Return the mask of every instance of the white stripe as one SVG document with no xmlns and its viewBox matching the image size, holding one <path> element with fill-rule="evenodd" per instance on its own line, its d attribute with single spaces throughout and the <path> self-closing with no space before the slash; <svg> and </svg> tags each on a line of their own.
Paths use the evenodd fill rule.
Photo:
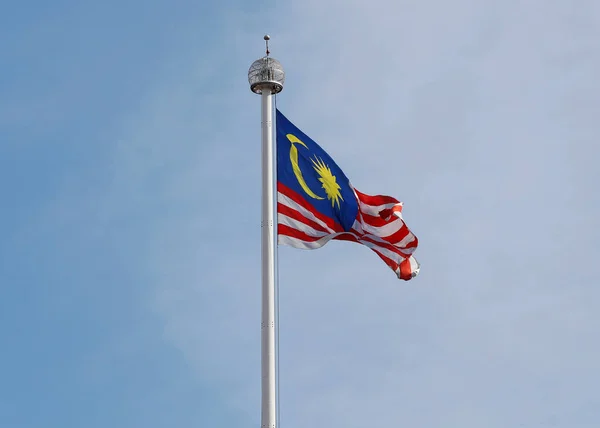
<svg viewBox="0 0 600 428">
<path fill-rule="evenodd" d="M 413 273 L 413 277 L 417 276 L 419 274 L 420 270 L 420 265 L 416 259 L 412 256 L 409 259 L 411 266 L 411 272 Z"/>
<path fill-rule="evenodd" d="M 402 220 L 398 219 L 394 219 L 389 222 L 383 226 L 378 226 L 380 227 L 370 225 L 364 221 L 361 215 L 361 224 L 362 228 L 365 232 L 374 234 L 374 235 L 383 237 L 392 235 L 401 229 L 404 224 Z"/>
<path fill-rule="evenodd" d="M 400 202 L 394 203 L 390 203 L 374 206 L 361 201 L 357 195 L 357 199 L 359 203 L 360 210 L 365 213 L 374 216 L 379 216 L 379 213 L 385 209 L 390 209 L 398 205 L 402 207 L 404 205 Z"/>
<path fill-rule="evenodd" d="M 325 236 L 317 241 L 309 242 L 291 236 L 279 234 L 278 239 L 278 244 L 286 245 L 290 246 L 294 248 L 305 249 L 316 249 L 321 247 L 331 240 L 335 236 L 340 234 L 333 234 Z"/>
<path fill-rule="evenodd" d="M 406 237 L 405 237 L 400 241 L 394 244 L 397 247 L 403 248 L 407 246 L 407 245 L 415 240 L 415 236 L 411 233 L 413 232 L 409 232 Z"/>
<path fill-rule="evenodd" d="M 415 236 L 409 231 L 408 235 L 399 242 L 390 242 L 385 240 L 381 237 L 375 234 L 362 232 L 360 226 L 361 226 L 359 222 L 355 222 L 353 226 L 353 231 L 359 236 L 364 236 L 374 240 L 381 243 L 386 244 L 392 245 L 396 247 L 400 250 L 404 252 L 409 254 L 413 252 L 416 248 L 405 248 L 407 245 L 415 240 Z"/>
<path fill-rule="evenodd" d="M 372 249 L 376 249 L 382 254 L 388 258 L 399 264 L 406 258 L 388 249 L 371 242 L 363 240 L 358 237 L 360 243 Z"/>
<path fill-rule="evenodd" d="M 330 233 L 317 230 L 312 227 L 301 222 L 286 215 L 279 213 L 278 216 L 278 224 L 282 224 L 290 227 L 296 230 L 298 230 L 312 237 L 322 237 L 330 234 Z"/>
<path fill-rule="evenodd" d="M 397 202 L 384 204 L 375 206 L 376 205 L 370 205 L 362 201 L 360 197 L 356 192 L 355 188 L 349 183 L 349 185 L 352 190 L 359 205 L 359 210 L 367 214 L 378 217 L 380 212 L 385 209 L 390 209 L 398 205 L 402 207 L 403 203 L 399 201 Z"/>
<path fill-rule="evenodd" d="M 311 212 L 288 197 L 280 192 L 278 192 L 278 202 L 286 206 L 299 212 L 303 216 L 313 221 L 331 233 L 334 233 L 334 230 L 329 227 L 326 223 L 319 219 Z"/>
<path fill-rule="evenodd" d="M 401 243 L 394 243 L 386 241 L 379 236 L 374 234 L 366 233 L 362 230 L 362 224 L 357 220 L 353 223 L 352 230 L 356 236 L 365 236 L 378 242 L 392 245 L 396 247 L 400 250 L 410 255 L 417 248 L 405 248 L 404 246 L 415 240 L 415 236 L 409 231 L 408 235 L 399 242 Z M 402 245 L 399 244 L 402 243 Z"/>
</svg>

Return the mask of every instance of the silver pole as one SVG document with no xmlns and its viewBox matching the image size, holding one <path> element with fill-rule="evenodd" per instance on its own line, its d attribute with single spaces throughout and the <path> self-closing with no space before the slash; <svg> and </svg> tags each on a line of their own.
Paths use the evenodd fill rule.
<svg viewBox="0 0 600 428">
<path fill-rule="evenodd" d="M 272 94 L 270 90 L 263 89 L 261 99 L 262 97 L 262 320 L 261 324 L 262 336 L 262 406 L 261 419 L 263 428 L 276 428 L 276 398 L 275 394 L 276 384 L 275 333 L 275 246 L 273 170 L 273 123 Z"/>
<path fill-rule="evenodd" d="M 262 377 L 261 422 L 261 428 L 276 428 L 276 361 L 275 288 L 275 253 L 276 237 L 275 184 L 274 175 L 276 168 L 275 148 L 273 138 L 273 95 L 283 90 L 284 72 L 280 63 L 269 56 L 268 46 L 269 36 L 264 37 L 267 44 L 267 55 L 253 63 L 247 76 L 253 92 L 261 94 L 262 106 L 262 217 L 261 225 L 262 229 L 261 239 L 262 245 L 262 306 L 261 329 L 261 373 Z"/>
</svg>

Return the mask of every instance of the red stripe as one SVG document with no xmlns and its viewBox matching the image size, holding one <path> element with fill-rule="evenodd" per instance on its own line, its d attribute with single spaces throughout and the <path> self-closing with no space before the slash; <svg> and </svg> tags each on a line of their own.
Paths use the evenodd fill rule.
<svg viewBox="0 0 600 428">
<path fill-rule="evenodd" d="M 398 267 L 399 266 L 398 262 L 396 262 L 388 257 L 384 255 L 375 249 L 371 249 L 391 268 L 391 269 L 395 271 Z"/>
<path fill-rule="evenodd" d="M 406 258 L 410 256 L 410 254 L 406 253 L 396 246 L 393 245 L 389 243 L 384 243 L 376 240 L 367 235 L 362 235 L 361 237 L 360 235 L 360 240 L 369 242 L 378 246 L 379 247 L 386 249 L 397 254 L 403 258 Z"/>
<path fill-rule="evenodd" d="M 396 199 L 392 197 L 383 195 L 378 195 L 370 196 L 372 195 L 367 195 L 355 189 L 354 189 L 360 201 L 368 205 L 375 206 L 393 203 L 398 204 L 401 202 Z"/>
<path fill-rule="evenodd" d="M 317 218 L 325 223 L 329 227 L 336 232 L 344 232 L 342 226 L 338 224 L 332 219 L 322 214 L 318 211 L 310 204 L 304 200 L 304 198 L 297 193 L 280 182 L 277 182 L 277 190 L 292 200 L 296 203 L 309 211 L 314 214 Z"/>
<path fill-rule="evenodd" d="M 398 243 L 404 239 L 410 232 L 408 228 L 404 223 L 401 228 L 399 230 L 392 234 L 387 236 L 381 236 L 380 238 L 385 240 L 386 241 L 394 244 Z"/>
<path fill-rule="evenodd" d="M 360 242 L 356 235 L 348 232 L 337 236 L 332 239 L 337 240 L 342 240 L 351 242 L 360 243 Z"/>
<path fill-rule="evenodd" d="M 399 266 L 397 262 L 388 257 L 384 255 L 380 252 L 373 248 L 367 247 L 376 253 L 392 270 L 396 270 Z M 335 240 L 344 240 L 352 242 L 361 243 L 359 239 L 355 235 L 347 233 L 346 234 L 340 235 L 332 239 Z"/>
<path fill-rule="evenodd" d="M 400 221 L 402 220 L 396 217 L 394 219 L 390 219 L 386 220 L 378 216 L 373 216 L 369 214 L 367 214 L 361 211 L 359 211 L 359 213 L 361 217 L 362 222 L 374 227 L 381 227 L 386 225 L 393 221 Z"/>
<path fill-rule="evenodd" d="M 381 210 L 377 216 L 372 215 L 366 212 L 361 210 L 360 213 L 363 217 L 363 221 L 368 224 L 375 227 L 381 227 L 395 221 L 403 221 L 400 217 L 393 215 L 393 213 L 402 211 L 402 206 L 398 205 L 388 209 Z"/>
<path fill-rule="evenodd" d="M 325 237 L 325 236 L 316 237 L 310 236 L 303 232 L 299 230 L 289 226 L 281 224 L 278 224 L 278 234 L 293 237 L 305 242 L 314 242 Z"/>
<path fill-rule="evenodd" d="M 407 281 L 412 279 L 412 270 L 410 262 L 408 259 L 405 259 L 400 262 L 400 264 L 390 259 L 384 255 L 375 250 L 374 250 L 385 263 L 394 271 L 399 270 L 399 275 L 398 273 L 399 278 Z"/>
<path fill-rule="evenodd" d="M 411 248 L 416 248 L 418 245 L 418 238 L 413 234 L 414 239 L 410 242 L 408 244 L 404 245 L 404 248 L 408 249 Z"/>
<path fill-rule="evenodd" d="M 410 262 L 410 260 L 406 259 L 401 262 L 399 267 L 400 269 L 400 278 L 404 280 L 410 280 L 412 277 L 412 270 Z"/>
<path fill-rule="evenodd" d="M 360 223 L 375 227 L 381 227 L 389 225 L 398 222 L 401 224 L 400 228 L 395 232 L 389 235 L 384 236 L 377 235 L 383 239 L 389 242 L 399 242 L 407 236 L 410 232 L 404 221 L 396 217 L 392 221 L 388 221 L 382 220 L 375 222 L 365 221 L 365 215 L 361 213 Z M 371 221 L 375 217 L 369 216 Z M 371 234 L 375 235 L 377 234 L 373 233 Z"/>
<path fill-rule="evenodd" d="M 306 217 L 300 212 L 278 202 L 277 207 L 277 212 L 280 214 L 286 215 L 294 220 L 302 223 L 318 231 L 326 233 L 330 233 L 330 231 L 314 221 Z"/>
<path fill-rule="evenodd" d="M 403 208 L 402 205 L 394 205 L 393 207 L 384 209 L 379 212 L 379 217 L 380 217 L 387 220 L 391 219 L 393 214 L 396 213 L 401 213 Z M 397 218 L 399 217 L 395 216 L 393 217 Z"/>
<path fill-rule="evenodd" d="M 390 250 L 397 254 L 400 258 L 404 259 L 408 256 L 403 255 L 397 248 L 391 247 L 387 245 L 382 245 L 372 240 L 365 236 L 357 236 L 356 232 L 352 233 L 354 234 L 346 233 L 335 237 L 334 240 L 342 240 L 359 243 L 363 240 L 374 243 L 380 247 Z M 374 248 L 366 247 L 373 251 L 387 263 L 391 267 L 395 270 L 398 266 L 398 262 L 395 261 L 384 255 L 378 251 Z"/>
</svg>

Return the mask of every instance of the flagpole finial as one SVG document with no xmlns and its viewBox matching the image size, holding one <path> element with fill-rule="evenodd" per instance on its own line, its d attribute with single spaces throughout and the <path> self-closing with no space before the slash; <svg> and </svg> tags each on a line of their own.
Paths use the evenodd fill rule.
<svg viewBox="0 0 600 428">
<path fill-rule="evenodd" d="M 269 56 L 270 53 L 269 48 L 269 43 L 270 37 L 268 34 L 264 36 L 264 38 L 266 46 L 266 56 Z"/>
<path fill-rule="evenodd" d="M 283 67 L 280 62 L 270 56 L 269 43 L 271 38 L 268 34 L 263 37 L 266 47 L 266 56 L 254 62 L 251 66 L 248 72 L 248 79 L 251 91 L 257 94 L 261 94 L 263 89 L 268 91 L 272 94 L 276 94 L 282 91 L 285 78 L 285 73 Z"/>
</svg>

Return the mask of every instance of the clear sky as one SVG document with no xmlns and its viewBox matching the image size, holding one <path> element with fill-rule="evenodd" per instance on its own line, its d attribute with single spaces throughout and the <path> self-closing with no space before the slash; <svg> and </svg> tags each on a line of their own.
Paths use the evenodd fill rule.
<svg viewBox="0 0 600 428">
<path fill-rule="evenodd" d="M 391 195 L 405 202 L 404 218 L 420 240 L 421 275 L 409 283 L 400 281 L 368 248 L 335 241 L 314 252 L 280 247 L 281 365 L 281 426 L 475 428 L 597 428 L 600 424 L 600 231 L 600 179 L 598 137 L 600 129 L 600 3 L 596 0 L 563 1 L 469 0 L 371 1 L 311 0 L 295 1 L 107 0 L 102 2 L 25 0 L 2 3 L 0 16 L 0 428 L 258 427 L 260 418 L 260 98 L 248 91 L 247 68 L 263 54 L 263 34 L 272 34 L 271 52 L 287 69 L 286 87 L 276 101 L 284 114 L 330 153 L 359 191 Z"/>
</svg>

